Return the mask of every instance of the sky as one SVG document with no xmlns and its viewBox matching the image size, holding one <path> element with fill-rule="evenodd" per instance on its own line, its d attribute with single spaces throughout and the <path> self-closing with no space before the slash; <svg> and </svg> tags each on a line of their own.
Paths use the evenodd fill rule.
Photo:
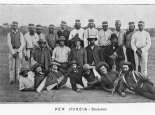
<svg viewBox="0 0 155 115">
<path fill-rule="evenodd" d="M 30 23 L 39 24 L 47 26 L 50 24 L 55 24 L 53 25 L 59 26 L 61 21 L 62 20 L 66 21 L 68 25 L 72 27 L 74 25 L 75 19 L 79 19 L 81 20 L 82 26 L 86 26 L 90 18 L 94 19 L 97 27 L 101 25 L 102 21 L 108 21 L 110 27 L 114 27 L 114 24 L 115 20 L 121 20 L 123 29 L 128 27 L 128 22 L 131 21 L 135 21 L 136 23 L 140 20 L 146 21 L 145 22 L 146 27 L 155 27 L 155 5 L 97 5 L 93 4 L 89 5 L 71 4 L 73 5 L 0 5 L 0 24 L 7 23 L 5 22 L 10 23 L 15 20 L 19 22 L 19 25 L 27 25 Z"/>
</svg>

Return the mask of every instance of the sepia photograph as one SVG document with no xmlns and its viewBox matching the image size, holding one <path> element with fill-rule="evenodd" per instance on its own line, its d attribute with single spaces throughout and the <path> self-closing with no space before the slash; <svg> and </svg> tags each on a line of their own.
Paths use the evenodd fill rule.
<svg viewBox="0 0 155 115">
<path fill-rule="evenodd" d="M 155 11 L 155 4 L 74 4 L 0 4 L 0 103 L 72 103 L 85 103 L 83 104 L 95 103 L 154 103 L 155 97 L 155 47 L 155 15 L 153 15 Z"/>
</svg>

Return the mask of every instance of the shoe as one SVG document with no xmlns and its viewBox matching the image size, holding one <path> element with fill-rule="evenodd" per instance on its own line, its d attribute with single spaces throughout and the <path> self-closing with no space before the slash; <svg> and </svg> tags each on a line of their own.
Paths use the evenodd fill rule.
<svg viewBox="0 0 155 115">
<path fill-rule="evenodd" d="M 15 83 L 12 79 L 11 81 L 8 82 L 11 84 L 11 85 Z"/>
</svg>

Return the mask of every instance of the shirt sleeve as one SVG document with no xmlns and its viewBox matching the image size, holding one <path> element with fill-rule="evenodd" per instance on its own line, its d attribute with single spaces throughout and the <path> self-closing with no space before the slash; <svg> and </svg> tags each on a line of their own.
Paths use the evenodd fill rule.
<svg viewBox="0 0 155 115">
<path fill-rule="evenodd" d="M 146 47 L 144 47 L 144 50 L 149 50 L 149 49 L 151 46 L 151 40 L 150 35 L 151 34 L 147 33 L 146 43 Z"/>
<path fill-rule="evenodd" d="M 12 54 L 14 53 L 14 49 L 12 47 L 11 40 L 10 33 L 8 33 L 7 38 L 8 45 L 9 49 Z"/>
<path fill-rule="evenodd" d="M 137 49 L 135 43 L 135 34 L 133 34 L 131 41 L 131 46 L 134 52 L 135 50 L 135 53 Z"/>
<path fill-rule="evenodd" d="M 69 40 L 71 40 L 73 36 L 72 32 L 73 34 L 73 30 L 72 30 L 69 35 Z"/>
<path fill-rule="evenodd" d="M 22 33 L 20 33 L 21 46 L 20 47 L 18 51 L 21 52 L 23 49 L 25 45 L 25 42 L 24 37 Z"/>
</svg>

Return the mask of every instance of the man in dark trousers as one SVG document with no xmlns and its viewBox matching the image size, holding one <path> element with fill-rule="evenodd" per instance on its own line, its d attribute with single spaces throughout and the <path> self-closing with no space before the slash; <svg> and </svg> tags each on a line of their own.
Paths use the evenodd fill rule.
<svg viewBox="0 0 155 115">
<path fill-rule="evenodd" d="M 122 81 L 120 85 L 121 85 L 121 90 L 124 91 L 126 89 L 128 89 L 135 92 L 137 94 L 153 100 L 155 100 L 155 87 L 154 87 L 152 82 L 147 78 L 139 72 L 135 71 L 130 71 L 129 69 L 129 65 L 130 67 L 131 63 L 123 61 L 122 61 L 120 65 L 121 65 L 121 70 L 120 75 L 119 77 L 123 78 L 121 79 Z"/>
<path fill-rule="evenodd" d="M 97 40 L 96 36 L 88 36 L 90 37 L 86 40 L 88 40 L 90 44 L 86 47 L 87 55 L 87 63 L 90 65 L 94 66 L 99 63 L 100 59 L 100 58 L 99 54 L 100 50 L 99 46 L 95 45 L 95 41 Z"/>
<path fill-rule="evenodd" d="M 135 32 L 135 26 L 134 22 L 129 22 L 129 28 L 126 33 L 125 36 L 125 43 L 126 51 L 127 59 L 130 63 L 131 61 L 131 69 L 135 70 L 135 63 L 134 56 L 134 52 L 131 47 L 131 42 L 132 36 Z"/>
<path fill-rule="evenodd" d="M 69 61 L 76 60 L 79 65 L 82 66 L 87 63 L 87 54 L 86 50 L 82 47 L 82 42 L 83 42 L 78 36 L 74 41 L 73 43 L 75 44 L 75 47 L 71 49 L 70 56 L 69 57 Z"/>
<path fill-rule="evenodd" d="M 60 38 L 60 36 L 64 36 L 65 38 L 65 45 L 69 46 L 68 45 L 68 41 L 70 33 L 69 29 L 68 31 L 67 28 L 67 23 L 65 21 L 61 21 L 61 26 L 60 24 L 61 28 L 61 29 L 57 31 L 58 38 Z"/>
</svg>

